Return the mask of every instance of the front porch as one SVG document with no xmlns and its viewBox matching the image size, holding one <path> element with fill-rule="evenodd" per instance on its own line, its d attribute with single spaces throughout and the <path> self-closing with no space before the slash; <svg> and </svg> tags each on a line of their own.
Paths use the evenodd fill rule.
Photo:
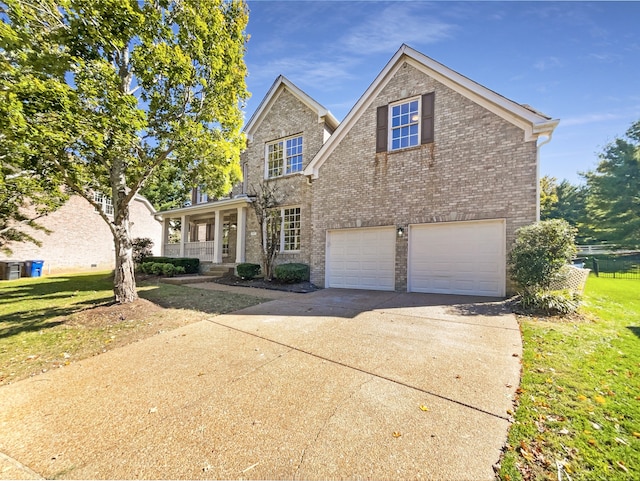
<svg viewBox="0 0 640 481">
<path fill-rule="evenodd" d="M 247 207 L 251 201 L 246 197 L 227 199 L 161 212 L 163 223 L 163 233 L 162 256 L 177 257 L 197 258 L 202 262 L 210 262 L 214 264 L 237 264 L 245 261 L 245 243 Z M 170 226 L 171 222 L 179 219 L 181 227 L 179 242 L 170 242 Z"/>
</svg>

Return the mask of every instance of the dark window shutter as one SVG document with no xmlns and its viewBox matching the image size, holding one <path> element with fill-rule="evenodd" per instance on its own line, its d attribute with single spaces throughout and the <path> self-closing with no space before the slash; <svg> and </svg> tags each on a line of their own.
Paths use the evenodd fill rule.
<svg viewBox="0 0 640 481">
<path fill-rule="evenodd" d="M 388 121 L 388 107 L 389 106 L 385 105 L 377 108 L 377 120 L 376 143 L 376 152 L 385 152 L 387 149 L 387 143 L 388 129 L 387 125 Z"/>
<path fill-rule="evenodd" d="M 421 144 L 430 143 L 434 141 L 434 104 L 435 92 L 422 95 L 422 111 L 421 140 Z"/>
<path fill-rule="evenodd" d="M 193 189 L 192 187 L 191 200 L 192 205 L 196 205 L 197 203 L 197 192 L 198 188 L 196 187 L 194 187 Z"/>
</svg>

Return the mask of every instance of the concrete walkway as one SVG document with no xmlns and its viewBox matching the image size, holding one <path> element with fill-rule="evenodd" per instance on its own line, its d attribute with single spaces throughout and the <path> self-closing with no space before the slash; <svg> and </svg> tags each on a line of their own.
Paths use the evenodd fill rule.
<svg viewBox="0 0 640 481">
<path fill-rule="evenodd" d="M 294 295 L 177 329 L 0 389 L 0 465 L 2 478 L 161 479 L 447 479 L 490 480 L 508 431 L 508 414 L 519 379 L 521 340 L 515 317 L 504 311 L 500 303 L 462 297 L 328 289 L 309 294 Z"/>
</svg>

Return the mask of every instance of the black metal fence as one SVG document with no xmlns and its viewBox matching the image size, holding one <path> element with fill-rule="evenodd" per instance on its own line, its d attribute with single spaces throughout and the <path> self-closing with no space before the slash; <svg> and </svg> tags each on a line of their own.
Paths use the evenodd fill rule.
<svg viewBox="0 0 640 481">
<path fill-rule="evenodd" d="M 605 258 L 599 258 L 596 257 L 588 259 L 585 263 L 585 267 L 590 268 L 595 275 L 601 277 L 628 279 L 640 279 L 640 259 L 629 259 L 621 258 L 617 259 Z"/>
</svg>

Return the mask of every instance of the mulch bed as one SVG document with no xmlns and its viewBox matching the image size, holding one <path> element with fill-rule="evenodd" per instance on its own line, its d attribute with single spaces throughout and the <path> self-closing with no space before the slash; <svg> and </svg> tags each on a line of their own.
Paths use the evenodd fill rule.
<svg viewBox="0 0 640 481">
<path fill-rule="evenodd" d="M 259 278 L 248 280 L 233 275 L 229 275 L 217 279 L 213 282 L 226 285 L 233 286 L 251 287 L 297 293 L 307 293 L 319 290 L 319 288 L 313 284 L 307 281 L 298 283 L 281 283 L 274 279 L 270 281 Z"/>
</svg>

